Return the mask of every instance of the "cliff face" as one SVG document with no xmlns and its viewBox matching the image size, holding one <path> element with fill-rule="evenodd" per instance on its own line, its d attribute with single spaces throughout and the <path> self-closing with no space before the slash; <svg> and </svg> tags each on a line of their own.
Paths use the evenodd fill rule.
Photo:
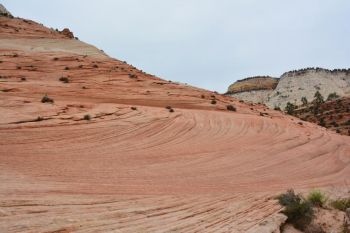
<svg viewBox="0 0 350 233">
<path fill-rule="evenodd" d="M 336 92 L 340 96 L 350 96 L 350 72 L 347 70 L 334 71 L 323 69 L 307 69 L 307 70 L 296 72 L 289 72 L 282 75 L 278 84 L 274 91 L 270 95 L 266 105 L 272 108 L 276 107 L 284 108 L 288 102 L 290 102 L 296 105 L 302 105 L 301 98 L 304 97 L 310 102 L 314 99 L 314 95 L 316 91 L 319 91 L 326 99 L 329 94 Z"/>
<path fill-rule="evenodd" d="M 313 100 L 315 92 L 318 91 L 326 98 L 331 93 L 335 92 L 341 97 L 350 95 L 350 70 L 342 69 L 344 70 L 330 70 L 318 68 L 310 68 L 288 72 L 282 75 L 278 82 L 276 81 L 277 86 L 269 91 L 253 91 L 249 89 L 242 88 L 242 90 L 233 92 L 227 92 L 231 95 L 242 100 L 256 103 L 260 102 L 265 104 L 271 108 L 280 107 L 282 110 L 288 102 L 298 105 L 301 105 L 301 98 L 305 97 L 309 102 Z M 260 87 L 258 81 L 255 81 L 255 90 L 263 89 L 267 88 L 264 82 Z M 229 87 L 234 86 L 241 82 L 237 82 Z"/>
<path fill-rule="evenodd" d="M 267 90 L 272 90 L 276 87 L 278 83 L 278 79 L 268 76 L 254 76 L 256 77 L 245 78 L 247 79 L 240 80 L 229 86 L 227 93 L 229 94 L 233 94 L 238 93 L 250 91 Z"/>
</svg>

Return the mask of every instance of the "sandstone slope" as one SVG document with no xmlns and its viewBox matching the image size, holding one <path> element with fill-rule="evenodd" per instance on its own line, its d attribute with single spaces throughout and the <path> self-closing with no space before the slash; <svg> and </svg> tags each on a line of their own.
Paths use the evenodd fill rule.
<svg viewBox="0 0 350 233">
<path fill-rule="evenodd" d="M 0 232 L 269 232 L 273 229 L 277 231 L 284 220 L 278 213 L 281 208 L 272 197 L 288 188 L 307 189 L 315 187 L 344 187 L 350 180 L 350 139 L 310 123 L 298 124 L 298 119 L 267 109 L 261 105 L 248 105 L 230 97 L 216 94 L 205 90 L 167 81 L 145 73 L 126 63 L 109 57 L 98 49 L 29 20 L 0 17 L 0 138 Z M 54 103 L 41 103 L 42 98 L 47 95 Z M 227 111 L 227 105 L 235 105 L 237 112 Z M 165 106 L 170 106 L 175 112 L 170 112 Z M 87 114 L 92 120 L 83 120 Z"/>
</svg>

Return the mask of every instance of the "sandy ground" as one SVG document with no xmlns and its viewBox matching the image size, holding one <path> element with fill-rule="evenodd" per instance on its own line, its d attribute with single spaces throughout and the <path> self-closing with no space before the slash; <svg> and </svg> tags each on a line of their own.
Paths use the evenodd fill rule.
<svg viewBox="0 0 350 233">
<path fill-rule="evenodd" d="M 19 25 L 27 30 L 0 30 L 0 112 L 0 232 L 263 232 L 255 229 L 277 214 L 282 209 L 272 197 L 290 187 L 302 190 L 316 187 L 329 188 L 347 187 L 350 181 L 350 138 L 333 133 L 317 126 L 268 109 L 261 105 L 247 105 L 232 98 L 189 86 L 163 80 L 143 72 L 125 63 L 108 57 L 94 47 L 76 42 L 65 43 L 67 39 L 39 25 L 29 24 L 18 19 L 14 21 L 0 18 L 1 29 L 6 24 L 14 26 Z M 41 103 L 41 99 L 45 94 L 54 99 L 54 103 Z M 228 103 L 237 107 L 237 113 L 225 110 Z M 60 82 L 59 77 L 69 77 L 69 83 Z M 81 119 L 87 114 L 91 116 L 91 121 Z M 17 39 L 16 46 L 8 40 L 12 38 Z M 165 106 L 175 108 L 171 114 Z M 211 105 L 213 98 L 217 103 Z"/>
</svg>

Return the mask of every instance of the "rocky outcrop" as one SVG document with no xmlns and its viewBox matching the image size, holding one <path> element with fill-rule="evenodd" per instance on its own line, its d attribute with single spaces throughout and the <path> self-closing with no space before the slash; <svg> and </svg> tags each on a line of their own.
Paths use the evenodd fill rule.
<svg viewBox="0 0 350 233">
<path fill-rule="evenodd" d="M 239 80 L 233 84 L 229 86 L 227 93 L 228 94 L 232 94 L 245 92 L 249 91 L 268 90 L 274 90 L 278 83 L 278 79 L 268 76 L 257 76 L 253 77 L 250 77 L 245 79 Z"/>
<path fill-rule="evenodd" d="M 66 28 L 62 30 L 62 34 L 71 39 L 75 38 L 74 37 L 73 31 L 72 33 L 68 28 Z"/>
<path fill-rule="evenodd" d="M 320 104 L 316 109 L 314 104 L 309 104 L 305 106 L 300 106 L 293 111 L 293 115 L 305 121 L 311 122 L 327 128 L 337 132 L 341 134 L 350 136 L 350 97 L 342 97 L 344 98 L 339 98 L 335 100 L 331 100 Z"/>
<path fill-rule="evenodd" d="M 109 57 L 95 47 L 77 40 L 68 39 L 61 33 L 31 21 L 15 18 L 0 17 L 0 190 L 0 220 L 0 232 L 229 232 L 244 233 L 260 224 L 261 229 L 254 232 L 278 232 L 282 219 L 268 219 L 281 211 L 281 207 L 274 198 L 277 193 L 289 187 L 301 188 L 322 187 L 341 187 L 349 181 L 350 165 L 347 158 L 350 150 L 350 138 L 341 137 L 312 124 L 299 125 L 293 118 L 260 105 L 248 105 L 230 97 L 193 87 L 160 79 L 126 63 Z M 228 106 L 234 107 L 235 111 L 228 111 Z"/>
<path fill-rule="evenodd" d="M 241 100 L 243 100 L 247 102 L 258 103 L 265 103 L 268 101 L 269 97 L 273 91 L 274 90 L 250 90 L 252 91 L 248 91 L 238 92 L 230 95 Z"/>
<path fill-rule="evenodd" d="M 238 81 L 229 87 L 228 94 L 242 100 L 257 103 L 263 103 L 272 108 L 278 107 L 282 109 L 285 108 L 286 104 L 290 102 L 296 105 L 301 105 L 301 98 L 305 97 L 309 102 L 313 100 L 315 92 L 318 91 L 326 98 L 330 94 L 336 92 L 341 97 L 350 95 L 350 69 L 338 69 L 330 70 L 319 68 L 308 68 L 287 72 L 282 75 L 279 80 L 275 79 L 276 86 L 271 85 L 269 90 L 266 83 L 272 79 L 267 78 L 262 83 L 262 79 L 257 77 L 250 79 L 246 79 Z M 242 85 L 248 82 L 250 86 L 246 88 L 247 85 Z M 259 90 L 266 90 L 262 92 Z"/>
<path fill-rule="evenodd" d="M 3 16 L 13 18 L 12 14 L 1 4 L 0 5 L 0 16 Z"/>
<path fill-rule="evenodd" d="M 247 233 L 258 233 L 256 232 L 263 233 L 279 233 L 281 232 L 280 229 L 282 225 L 286 222 L 287 218 L 288 217 L 280 213 L 277 213 L 268 218 L 264 221 L 260 222 L 257 226 L 247 231 Z"/>
<path fill-rule="evenodd" d="M 302 105 L 301 98 L 305 97 L 309 102 L 313 100 L 315 92 L 318 91 L 326 98 L 330 94 L 336 92 L 340 96 L 350 96 L 350 70 L 329 70 L 318 68 L 311 68 L 297 71 L 288 72 L 282 75 L 278 84 L 274 91 L 270 95 L 266 105 L 272 108 L 276 107 L 284 108 L 288 102 L 290 102 L 296 105 Z"/>
</svg>

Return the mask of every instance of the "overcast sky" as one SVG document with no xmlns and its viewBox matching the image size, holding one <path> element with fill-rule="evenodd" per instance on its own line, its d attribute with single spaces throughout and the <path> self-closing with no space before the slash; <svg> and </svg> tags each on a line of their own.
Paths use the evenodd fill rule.
<svg viewBox="0 0 350 233">
<path fill-rule="evenodd" d="M 0 0 L 0 1 L 13 15 L 34 20 L 42 23 L 46 26 L 61 29 L 68 27 L 81 40 L 97 46 L 111 56 L 128 62 L 145 71 L 169 80 L 178 81 L 221 92 L 226 91 L 228 85 L 238 79 L 256 75 L 270 75 L 278 77 L 284 72 L 289 70 L 313 66 L 328 68 L 350 68 L 350 0 L 344 0 L 97 0 Z"/>
</svg>

